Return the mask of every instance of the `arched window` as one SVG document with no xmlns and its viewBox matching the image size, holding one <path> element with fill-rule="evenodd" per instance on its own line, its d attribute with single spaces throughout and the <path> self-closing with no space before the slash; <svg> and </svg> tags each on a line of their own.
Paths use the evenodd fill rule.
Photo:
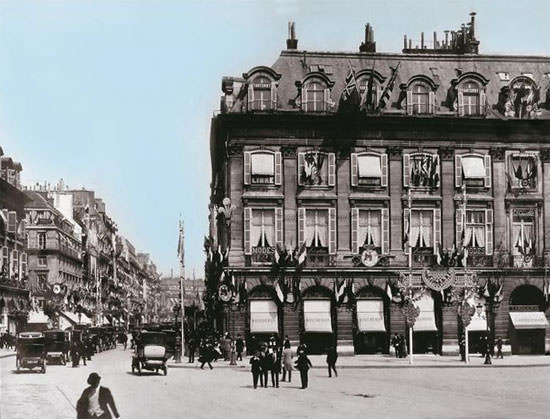
<svg viewBox="0 0 550 419">
<path fill-rule="evenodd" d="M 359 91 L 361 99 L 361 106 L 367 109 L 367 111 L 371 111 L 375 109 L 379 101 L 381 92 L 380 85 L 379 81 L 373 76 L 371 81 L 371 76 L 361 76 L 357 81 L 359 87 Z"/>
<path fill-rule="evenodd" d="M 301 109 L 306 112 L 327 112 L 331 110 L 334 104 L 330 96 L 330 89 L 334 83 L 323 73 L 317 72 L 306 75 L 306 76 L 301 85 Z"/>
<path fill-rule="evenodd" d="M 434 92 L 429 84 L 418 80 L 410 85 L 407 92 L 407 112 L 409 115 L 428 114 L 432 114 L 434 107 Z"/>
<path fill-rule="evenodd" d="M 486 101 L 484 88 L 477 81 L 471 80 L 466 80 L 458 85 L 458 114 L 461 116 L 480 116 L 485 114 Z"/>
<path fill-rule="evenodd" d="M 503 88 L 499 97 L 499 103 L 498 107 L 505 116 L 510 118 L 527 119 L 535 118 L 539 114 L 538 103 L 540 99 L 540 92 L 535 82 L 528 75 L 525 75 L 514 78 L 509 86 Z"/>
<path fill-rule="evenodd" d="M 253 81 L 249 84 L 248 99 L 248 110 L 259 111 L 263 111 L 276 109 L 277 94 L 276 89 L 276 83 L 266 76 L 264 75 L 259 75 L 252 80 Z"/>
</svg>

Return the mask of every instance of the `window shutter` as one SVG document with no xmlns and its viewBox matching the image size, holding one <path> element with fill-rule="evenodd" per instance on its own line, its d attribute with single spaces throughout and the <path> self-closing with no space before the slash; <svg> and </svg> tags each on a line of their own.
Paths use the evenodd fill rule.
<svg viewBox="0 0 550 419">
<path fill-rule="evenodd" d="M 480 98 L 480 115 L 485 115 L 486 113 L 486 95 L 485 90 L 481 90 L 480 93 L 479 100 Z"/>
<path fill-rule="evenodd" d="M 335 153 L 328 153 L 328 185 L 331 186 L 335 186 L 336 169 L 335 166 Z"/>
<path fill-rule="evenodd" d="M 251 82 L 248 86 L 247 98 L 248 110 L 253 110 L 254 98 L 254 90 L 253 85 Z"/>
<path fill-rule="evenodd" d="M 407 114 L 410 115 L 414 114 L 413 113 L 413 97 L 412 90 L 408 90 L 407 92 L 406 103 Z"/>
<path fill-rule="evenodd" d="M 434 249 L 433 247 L 434 254 L 436 254 L 441 242 L 441 209 L 437 208 L 433 210 L 433 239 Z"/>
<path fill-rule="evenodd" d="M 491 169 L 492 171 L 491 162 L 491 157 L 490 155 L 486 155 L 484 156 L 485 170 L 485 174 L 486 172 L 485 179 L 485 187 L 490 188 L 491 186 Z"/>
<path fill-rule="evenodd" d="M 462 240 L 462 234 L 464 226 L 463 225 L 463 209 L 459 207 L 456 208 L 455 217 L 456 233 L 455 244 L 457 248 L 459 248 L 463 245 Z"/>
<path fill-rule="evenodd" d="M 302 175 L 304 168 L 305 157 L 305 153 L 301 152 L 299 152 L 298 155 L 298 185 L 302 185 L 303 184 L 302 179 Z"/>
<path fill-rule="evenodd" d="M 458 107 L 457 111 L 459 116 L 464 116 L 464 99 L 463 92 L 460 90 L 459 90 L 457 95 Z"/>
<path fill-rule="evenodd" d="M 334 208 L 329 208 L 329 253 L 331 254 L 335 254 L 337 249 L 336 242 L 337 237 L 336 236 L 336 209 Z"/>
<path fill-rule="evenodd" d="M 276 82 L 272 82 L 271 85 L 271 108 L 272 110 L 276 110 L 277 108 L 277 84 Z"/>
<path fill-rule="evenodd" d="M 357 154 L 352 152 L 351 157 L 351 168 L 350 166 L 351 172 L 351 185 L 353 186 L 357 186 L 358 184 L 358 171 Z"/>
<path fill-rule="evenodd" d="M 301 93 L 301 107 L 303 111 L 308 111 L 308 92 L 307 88 L 302 88 Z"/>
<path fill-rule="evenodd" d="M 455 155 L 455 185 L 458 189 L 459 188 L 461 187 L 463 182 L 462 173 L 462 156 L 460 155 Z"/>
<path fill-rule="evenodd" d="M 305 239 L 306 217 L 306 209 L 304 208 L 298 208 L 298 241 L 297 246 L 298 248 L 304 243 Z"/>
<path fill-rule="evenodd" d="M 281 152 L 276 152 L 274 153 L 275 167 L 275 180 L 274 178 L 275 185 L 281 185 L 282 183 L 282 157 Z"/>
<path fill-rule="evenodd" d="M 248 186 L 251 182 L 251 154 L 249 151 L 245 151 L 244 154 L 244 184 Z"/>
<path fill-rule="evenodd" d="M 8 226 L 7 231 L 10 233 L 16 233 L 17 227 L 17 215 L 16 211 L 9 211 L 8 214 Z"/>
<path fill-rule="evenodd" d="M 252 209 L 250 208 L 244 208 L 244 215 L 243 219 L 244 231 L 244 253 L 248 255 L 252 253 L 251 241 L 250 236 L 251 229 Z"/>
<path fill-rule="evenodd" d="M 488 255 L 492 255 L 493 253 L 493 210 L 491 209 L 487 209 L 485 210 L 486 220 L 486 239 L 485 246 L 486 254 Z"/>
<path fill-rule="evenodd" d="M 387 208 L 383 208 L 381 211 L 381 218 L 382 226 L 381 224 L 382 236 L 382 247 L 381 251 L 383 255 L 384 254 L 388 253 L 389 249 L 389 244 L 390 239 L 389 230 L 389 212 Z"/>
<path fill-rule="evenodd" d="M 324 91 L 324 111 L 328 112 L 330 110 L 329 106 L 330 102 L 330 90 L 329 88 L 325 88 Z"/>
<path fill-rule="evenodd" d="M 275 208 L 275 239 L 276 245 L 282 248 L 283 246 L 283 209 L 281 208 Z"/>
<path fill-rule="evenodd" d="M 358 227 L 359 213 L 359 209 L 357 208 L 352 208 L 351 211 L 351 249 L 352 253 L 358 252 Z"/>
<path fill-rule="evenodd" d="M 403 185 L 404 187 L 408 187 L 410 182 L 410 155 L 408 154 L 403 154 Z"/>
<path fill-rule="evenodd" d="M 410 235 L 409 229 L 410 215 L 410 209 L 408 208 L 404 208 L 403 211 L 403 227 L 404 225 L 403 234 L 403 250 L 407 253 L 410 247 L 410 243 L 409 242 L 409 248 L 406 247 L 405 242 L 406 244 L 405 239 L 407 234 Z M 410 242 L 410 237 L 408 240 Z"/>
<path fill-rule="evenodd" d="M 381 186 L 385 188 L 388 184 L 388 158 L 387 154 L 383 154 L 380 156 L 381 166 Z"/>
<path fill-rule="evenodd" d="M 435 114 L 435 110 L 436 106 L 435 101 L 435 93 L 434 91 L 430 91 L 429 94 L 428 99 L 429 97 L 429 113 L 431 114 Z"/>
</svg>

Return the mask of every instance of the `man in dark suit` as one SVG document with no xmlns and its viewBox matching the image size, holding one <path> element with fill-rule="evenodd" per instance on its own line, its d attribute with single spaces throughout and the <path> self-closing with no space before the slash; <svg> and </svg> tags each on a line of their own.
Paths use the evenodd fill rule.
<svg viewBox="0 0 550 419">
<path fill-rule="evenodd" d="M 300 372 L 300 374 L 302 385 L 302 389 L 308 388 L 308 371 L 312 366 L 311 362 L 304 351 L 299 353 L 297 361 L 295 363 L 297 368 Z"/>
<path fill-rule="evenodd" d="M 105 387 L 99 386 L 101 378 L 96 372 L 90 374 L 87 381 L 90 386 L 85 389 L 77 403 L 77 419 L 91 419 L 95 418 L 108 419 L 113 419 L 109 410 L 110 409 L 116 418 L 120 418 L 118 411 L 111 393 L 109 389 Z"/>
</svg>

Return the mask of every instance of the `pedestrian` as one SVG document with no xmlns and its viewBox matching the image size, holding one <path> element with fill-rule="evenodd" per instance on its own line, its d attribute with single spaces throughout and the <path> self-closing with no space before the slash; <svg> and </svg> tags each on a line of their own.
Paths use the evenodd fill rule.
<svg viewBox="0 0 550 419">
<path fill-rule="evenodd" d="M 281 352 L 277 350 L 273 350 L 271 353 L 272 361 L 271 374 L 272 386 L 278 388 L 279 388 L 279 376 L 281 372 Z"/>
<path fill-rule="evenodd" d="M 84 367 L 85 366 L 87 365 L 86 360 L 86 346 L 84 341 L 80 340 L 78 342 L 78 351 L 83 362 Z"/>
<path fill-rule="evenodd" d="M 207 363 L 209 365 L 210 369 L 213 369 L 211 363 L 214 357 L 213 355 L 214 351 L 212 346 L 209 342 L 204 347 L 202 353 L 199 358 L 199 362 L 201 362 L 201 364 L 200 368 L 203 369 L 205 364 Z"/>
<path fill-rule="evenodd" d="M 257 388 L 258 380 L 261 374 L 261 367 L 260 363 L 261 363 L 259 355 L 259 352 L 255 352 L 253 356 L 251 358 L 249 362 L 251 366 L 251 370 L 253 379 L 253 386 L 255 390 Z M 261 382 L 260 385 L 262 385 Z"/>
<path fill-rule="evenodd" d="M 297 350 L 297 354 L 300 355 L 300 353 L 304 353 L 307 354 L 307 345 L 305 343 L 301 343 L 298 347 Z"/>
<path fill-rule="evenodd" d="M 188 346 L 189 351 L 188 356 L 188 363 L 194 363 L 194 359 L 196 348 L 196 341 L 194 336 L 189 337 Z"/>
<path fill-rule="evenodd" d="M 75 368 L 79 366 L 79 359 L 80 357 L 78 345 L 76 339 L 74 339 L 71 344 L 70 354 L 71 356 L 72 363 L 72 367 Z"/>
<path fill-rule="evenodd" d="M 399 345 L 400 339 L 397 333 L 395 333 L 391 340 L 391 344 L 394 348 L 395 352 L 395 357 L 398 358 L 400 357 L 399 350 Z"/>
<path fill-rule="evenodd" d="M 486 352 L 487 348 L 487 338 L 484 336 L 482 336 L 479 341 L 480 353 L 482 358 L 485 357 Z"/>
<path fill-rule="evenodd" d="M 288 381 L 290 384 L 291 380 L 292 364 L 292 360 L 293 356 L 291 348 L 290 341 L 286 340 L 285 340 L 283 352 L 282 357 L 283 355 L 283 372 L 282 381 L 284 382 L 286 378 L 286 373 L 288 373 Z"/>
<path fill-rule="evenodd" d="M 232 350 L 233 342 L 228 332 L 225 336 L 223 343 L 224 355 L 224 359 L 225 361 L 229 361 Z"/>
<path fill-rule="evenodd" d="M 237 359 L 238 360 L 242 361 L 242 355 L 244 348 L 244 342 L 239 333 L 237 336 L 235 347 L 236 345 Z"/>
<path fill-rule="evenodd" d="M 276 334 L 271 334 L 271 335 L 268 342 L 268 347 L 272 349 L 278 348 L 277 347 L 277 339 L 275 335 Z"/>
<path fill-rule="evenodd" d="M 497 349 L 496 358 L 499 359 L 497 358 L 503 359 L 503 354 L 502 350 L 503 342 L 502 338 L 500 337 L 501 336 L 497 337 L 496 345 Z"/>
<path fill-rule="evenodd" d="M 248 346 L 247 344 L 247 349 L 249 354 L 254 354 L 257 350 L 258 352 L 258 346 L 256 338 L 253 334 L 250 339 Z"/>
<path fill-rule="evenodd" d="M 273 365 L 271 354 L 270 354 L 268 349 L 267 349 L 261 354 L 264 354 L 260 356 L 261 374 L 261 380 L 263 385 L 266 389 L 268 382 L 268 375 L 272 368 L 272 363 Z"/>
<path fill-rule="evenodd" d="M 337 349 L 333 346 L 332 346 L 327 349 L 327 353 L 326 360 L 328 368 L 328 373 L 329 377 L 332 377 L 332 372 L 333 370 L 336 377 L 338 376 L 338 375 L 335 367 L 338 356 Z"/>
<path fill-rule="evenodd" d="M 312 366 L 311 362 L 307 356 L 305 351 L 300 351 L 297 359 L 295 363 L 297 368 L 300 372 L 301 383 L 302 385 L 301 389 L 306 389 L 308 386 L 308 370 Z"/>
<path fill-rule="evenodd" d="M 127 348 L 127 343 L 128 339 L 127 335 L 123 330 L 121 333 L 121 338 L 124 349 L 125 351 Z"/>
<path fill-rule="evenodd" d="M 112 419 L 111 411 L 115 418 L 120 418 L 120 416 L 117 409 L 111 392 L 107 387 L 99 386 L 101 378 L 97 373 L 94 372 L 89 375 L 87 382 L 89 385 L 83 392 L 77 403 L 76 409 L 77 411 L 77 419 L 91 419 L 95 418 L 108 419 Z"/>
<path fill-rule="evenodd" d="M 284 340 L 282 346 L 284 348 L 286 348 L 287 343 L 290 348 L 290 341 L 287 334 L 286 336 L 285 334 Z"/>
<path fill-rule="evenodd" d="M 407 355 L 406 340 L 404 336 L 404 335 L 401 334 L 399 337 L 399 358 L 405 358 Z"/>
</svg>

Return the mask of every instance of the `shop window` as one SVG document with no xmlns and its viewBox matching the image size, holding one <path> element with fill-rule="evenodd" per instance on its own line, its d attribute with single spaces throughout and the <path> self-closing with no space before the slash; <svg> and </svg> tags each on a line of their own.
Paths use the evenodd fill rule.
<svg viewBox="0 0 550 419">
<path fill-rule="evenodd" d="M 262 151 L 244 152 L 244 185 L 281 185 L 282 181 L 282 158 L 280 152 Z"/>
<path fill-rule="evenodd" d="M 532 190 L 537 188 L 537 159 L 535 155 L 525 154 L 512 154 L 509 159 L 510 185 L 512 189 Z"/>
<path fill-rule="evenodd" d="M 277 106 L 277 84 L 268 77 L 261 75 L 253 79 L 248 88 L 248 110 L 259 111 L 274 110 Z"/>
<path fill-rule="evenodd" d="M 298 208 L 298 239 L 300 243 L 305 243 L 309 253 L 332 254 L 336 252 L 336 212 L 334 208 L 315 209 L 305 208 Z"/>
<path fill-rule="evenodd" d="M 312 79 L 303 84 L 302 90 L 302 110 L 306 112 L 325 112 L 329 111 L 331 105 L 330 90 L 324 81 L 320 79 Z"/>
<path fill-rule="evenodd" d="M 253 256 L 253 262 L 268 262 L 272 260 L 277 245 L 282 246 L 282 235 L 283 231 L 282 208 L 244 208 L 244 239 L 245 253 Z"/>
<path fill-rule="evenodd" d="M 473 255 L 478 254 L 492 255 L 493 251 L 493 213 L 492 209 L 467 209 L 465 214 L 463 208 L 458 208 L 456 214 L 456 232 L 459 244 L 469 249 L 468 253 Z"/>
<path fill-rule="evenodd" d="M 310 152 L 302 152 L 298 153 L 298 167 L 299 185 L 308 186 L 334 186 L 336 170 L 335 165 L 335 153 L 328 153 L 312 151 Z"/>
<path fill-rule="evenodd" d="M 388 212 L 386 208 L 378 209 L 368 209 L 352 208 L 351 220 L 352 224 L 352 250 L 358 252 L 370 246 L 382 254 L 386 252 L 389 248 L 389 225 Z"/>
<path fill-rule="evenodd" d="M 403 154 L 403 183 L 405 187 L 414 188 L 425 188 L 434 189 L 439 187 L 440 174 L 439 157 L 437 154 L 416 153 L 412 154 Z"/>
<path fill-rule="evenodd" d="M 407 114 L 411 115 L 434 114 L 435 94 L 431 87 L 427 83 L 421 82 L 415 82 L 408 87 L 407 94 Z"/>
<path fill-rule="evenodd" d="M 491 157 L 488 155 L 455 155 L 455 186 L 460 187 L 463 185 L 484 188 L 491 188 Z"/>
<path fill-rule="evenodd" d="M 363 153 L 353 153 L 351 156 L 351 182 L 352 186 L 381 187 L 387 187 L 388 171 L 387 154 Z"/>
<path fill-rule="evenodd" d="M 480 84 L 472 80 L 468 80 L 461 83 L 458 87 L 458 112 L 460 116 L 479 116 L 485 114 L 486 101 L 485 92 Z"/>
</svg>

